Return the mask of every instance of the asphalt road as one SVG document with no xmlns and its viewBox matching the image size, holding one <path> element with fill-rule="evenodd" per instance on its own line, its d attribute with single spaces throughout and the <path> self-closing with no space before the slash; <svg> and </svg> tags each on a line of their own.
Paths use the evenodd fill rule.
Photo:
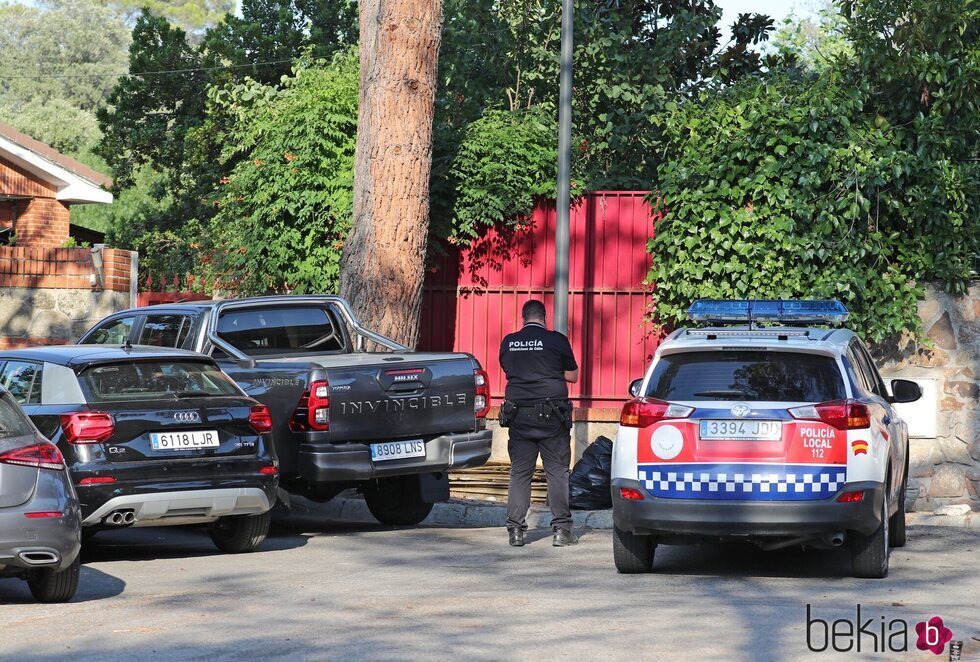
<svg viewBox="0 0 980 662">
<path fill-rule="evenodd" d="M 847 553 L 789 550 L 762 552 L 751 546 L 659 547 L 656 574 L 617 576 L 611 561 L 611 531 L 585 531 L 579 547 L 554 549 L 543 531 L 530 532 L 531 544 L 521 549 L 508 548 L 504 530 L 434 528 L 394 530 L 374 525 L 279 526 L 259 553 L 235 556 L 218 554 L 202 531 L 193 529 L 144 529 L 101 534 L 85 552 L 79 593 L 70 605 L 33 604 L 23 581 L 0 579 L 0 656 L 4 659 L 128 659 L 233 660 L 256 659 L 685 659 L 865 659 L 873 641 L 865 635 L 862 656 L 810 652 L 807 647 L 806 603 L 813 618 L 854 620 L 857 603 L 874 631 L 898 618 L 908 623 L 910 652 L 875 659 L 948 660 L 915 649 L 914 623 L 938 615 L 964 643 L 963 659 L 980 659 L 980 572 L 977 567 L 980 530 L 912 527 L 908 546 L 893 553 L 891 575 L 883 581 L 851 579 Z M 811 646 L 824 645 L 822 625 L 811 625 Z"/>
</svg>

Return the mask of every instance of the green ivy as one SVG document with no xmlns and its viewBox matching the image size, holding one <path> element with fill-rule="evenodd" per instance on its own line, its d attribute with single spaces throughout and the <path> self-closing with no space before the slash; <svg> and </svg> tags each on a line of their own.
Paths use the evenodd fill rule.
<svg viewBox="0 0 980 662">
<path fill-rule="evenodd" d="M 905 190 L 910 174 L 928 167 L 917 154 L 904 149 L 903 132 L 864 108 L 864 91 L 845 87 L 828 78 L 801 81 L 773 75 L 768 82 L 750 80 L 698 102 L 676 106 L 658 119 L 665 133 L 665 157 L 659 169 L 655 206 L 667 212 L 648 248 L 655 258 L 649 281 L 655 283 L 653 315 L 667 326 L 686 319 L 685 309 L 695 298 L 840 298 L 852 312 L 851 325 L 875 342 L 895 333 L 920 331 L 915 300 L 922 294 L 914 280 L 930 272 L 932 237 L 907 226 L 909 199 Z M 946 196 L 941 192 L 917 203 L 947 204 Z"/>
<path fill-rule="evenodd" d="M 455 191 L 451 208 L 450 227 L 435 225 L 433 229 L 439 234 L 445 233 L 451 243 L 466 244 L 476 238 L 488 227 L 501 223 L 517 223 L 527 219 L 539 197 L 554 198 L 556 194 L 557 141 L 557 124 L 553 116 L 540 108 L 524 111 L 489 111 L 468 125 L 449 172 L 449 178 Z M 573 194 L 584 190 L 586 184 L 580 178 L 573 181 Z"/>
</svg>

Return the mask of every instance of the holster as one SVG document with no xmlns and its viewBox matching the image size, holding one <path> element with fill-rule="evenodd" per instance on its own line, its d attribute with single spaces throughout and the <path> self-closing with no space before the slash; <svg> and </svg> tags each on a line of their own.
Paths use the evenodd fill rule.
<svg viewBox="0 0 980 662">
<path fill-rule="evenodd" d="M 499 413 L 499 417 L 498 421 L 500 426 L 504 428 L 508 427 L 512 424 L 516 417 L 518 409 L 517 405 L 510 401 L 505 400 L 501 405 Z"/>
</svg>

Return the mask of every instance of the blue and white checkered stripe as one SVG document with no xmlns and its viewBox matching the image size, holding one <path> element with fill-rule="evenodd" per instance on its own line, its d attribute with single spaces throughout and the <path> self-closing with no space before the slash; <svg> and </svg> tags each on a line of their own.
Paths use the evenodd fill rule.
<svg viewBox="0 0 980 662">
<path fill-rule="evenodd" d="M 638 466 L 638 478 L 650 494 L 656 497 L 713 500 L 808 500 L 825 499 L 834 495 L 846 483 L 846 467 L 841 465 L 713 464 L 647 464 Z"/>
</svg>

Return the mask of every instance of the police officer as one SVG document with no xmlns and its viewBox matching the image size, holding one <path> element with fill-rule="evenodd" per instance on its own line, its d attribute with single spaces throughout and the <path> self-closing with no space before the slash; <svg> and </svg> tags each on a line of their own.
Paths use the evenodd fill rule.
<svg viewBox="0 0 980 662">
<path fill-rule="evenodd" d="M 567 383 L 577 381 L 579 372 L 572 349 L 566 336 L 545 327 L 546 312 L 543 303 L 537 300 L 528 300 L 522 308 L 523 329 L 504 337 L 498 358 L 507 378 L 504 403 L 501 408 L 501 425 L 509 427 L 508 449 L 511 463 L 508 497 L 507 524 L 510 546 L 523 546 L 527 512 L 530 506 L 531 480 L 539 452 L 546 474 L 549 506 L 552 512 L 553 546 L 568 546 L 578 542 L 572 531 L 568 482 L 570 455 L 571 406 L 568 397 Z"/>
</svg>

